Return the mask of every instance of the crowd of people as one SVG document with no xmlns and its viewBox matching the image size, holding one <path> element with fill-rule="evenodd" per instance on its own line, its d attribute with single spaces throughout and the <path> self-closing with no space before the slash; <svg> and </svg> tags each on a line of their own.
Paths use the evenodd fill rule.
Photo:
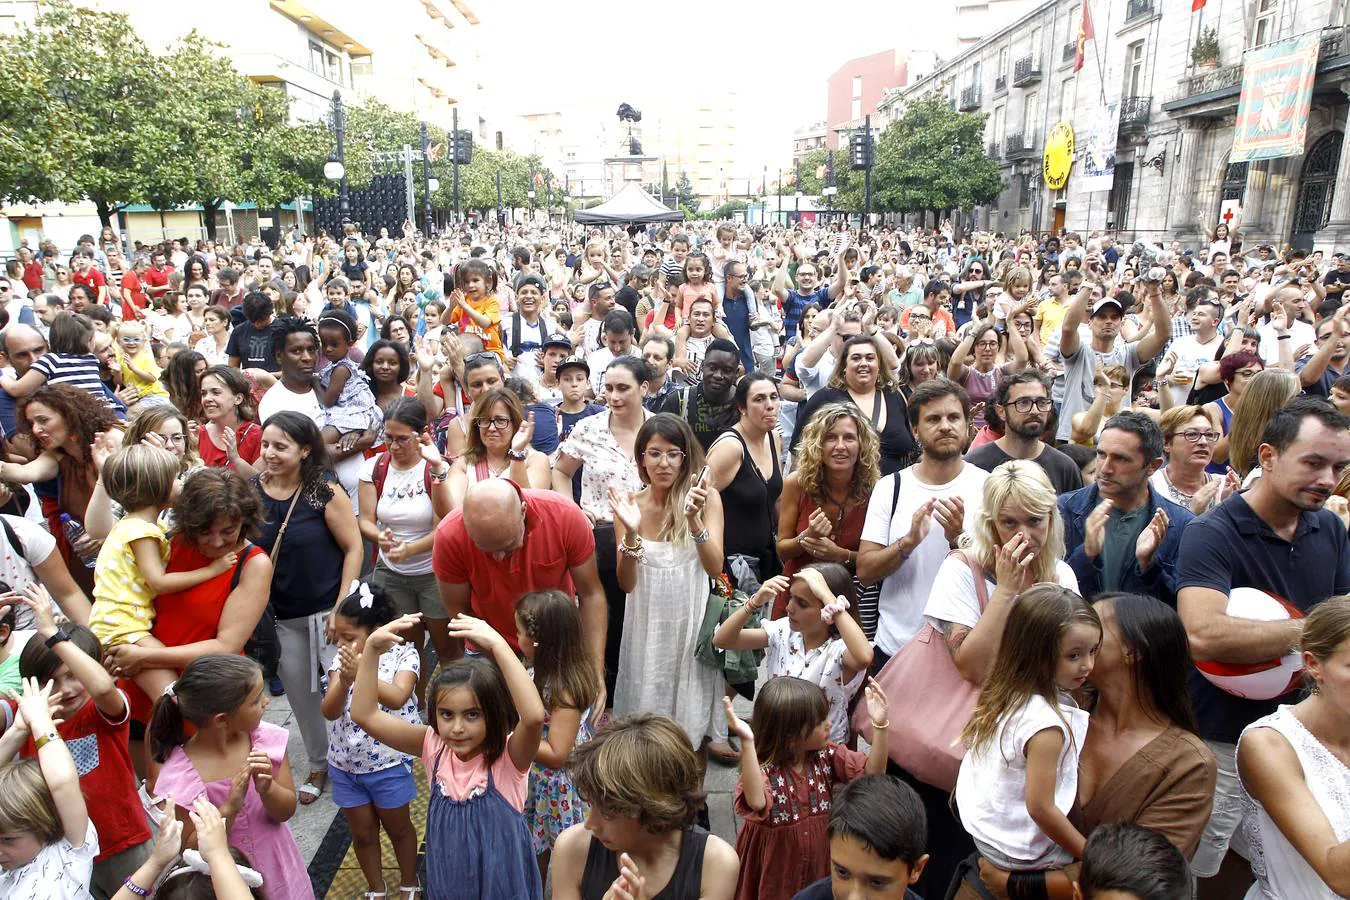
<svg viewBox="0 0 1350 900">
<path fill-rule="evenodd" d="M 368 897 L 790 900 L 794 898 L 1329 898 L 1350 895 L 1350 335 L 1350 256 L 1248 246 L 1223 224 L 1199 247 L 1115 244 L 1112 234 L 999 234 L 933 229 L 700 222 L 661 228 L 472 224 L 431 239 L 413 230 L 286 236 L 278 247 L 182 240 L 128 247 L 112 228 L 71 248 L 23 246 L 0 280 L 0 690 L 0 895 L 12 898 L 314 898 L 290 818 L 328 791 L 347 822 Z M 737 766 L 735 844 L 711 834 L 703 779 L 710 764 Z M 263 720 L 270 698 L 285 694 L 303 748 L 292 771 L 288 730 Z M 416 760 L 426 769 L 426 820 L 414 822 Z M 385 880 L 384 836 L 400 879 Z"/>
</svg>

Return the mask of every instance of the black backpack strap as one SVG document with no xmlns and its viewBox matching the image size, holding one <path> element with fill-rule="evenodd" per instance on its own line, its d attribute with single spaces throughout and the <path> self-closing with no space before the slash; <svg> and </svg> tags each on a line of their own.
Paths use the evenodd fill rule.
<svg viewBox="0 0 1350 900">
<path fill-rule="evenodd" d="M 26 560 L 25 548 L 19 539 L 15 531 L 4 515 L 0 515 L 0 525 L 3 529 L 4 536 L 17 555 Z"/>
<path fill-rule="evenodd" d="M 898 506 L 898 498 L 901 487 L 901 470 L 897 470 L 894 476 L 891 516 L 892 521 Z"/>
</svg>

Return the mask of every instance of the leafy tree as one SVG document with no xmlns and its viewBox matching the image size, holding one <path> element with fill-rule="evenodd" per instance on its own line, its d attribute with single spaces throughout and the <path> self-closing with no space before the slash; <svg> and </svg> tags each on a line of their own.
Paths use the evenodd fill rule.
<svg viewBox="0 0 1350 900">
<path fill-rule="evenodd" d="M 675 188 L 675 193 L 679 205 L 688 210 L 696 210 L 699 205 L 699 200 L 687 173 L 682 171 L 679 176 Z"/>
</svg>

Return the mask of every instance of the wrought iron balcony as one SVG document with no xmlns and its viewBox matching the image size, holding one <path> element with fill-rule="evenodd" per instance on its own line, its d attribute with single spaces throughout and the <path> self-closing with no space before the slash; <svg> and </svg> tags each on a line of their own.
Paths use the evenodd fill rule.
<svg viewBox="0 0 1350 900">
<path fill-rule="evenodd" d="M 1127 24 L 1141 20 L 1152 16 L 1155 11 L 1155 4 L 1154 0 L 1128 0 L 1126 6 L 1125 23 Z"/>
<path fill-rule="evenodd" d="M 1123 136 L 1127 136 L 1145 134 L 1149 123 L 1152 100 L 1152 96 L 1132 96 L 1126 98 L 1122 101 L 1119 118 L 1119 133 Z"/>
<path fill-rule="evenodd" d="M 1077 54 L 1077 45 L 1076 41 L 1067 41 L 1062 48 L 1062 62 L 1066 63 L 1075 59 Z"/>
<path fill-rule="evenodd" d="M 996 160 L 1001 158 L 1000 147 L 998 141 L 991 141 L 986 148 L 986 156 Z"/>
<path fill-rule="evenodd" d="M 958 110 L 962 112 L 967 112 L 979 109 L 980 105 L 980 92 L 979 85 L 973 84 L 961 89 Z"/>
<path fill-rule="evenodd" d="M 1019 132 L 1007 136 L 1005 140 L 1005 155 L 1008 160 L 1014 161 L 1034 158 L 1037 154 L 1033 139 Z"/>
<path fill-rule="evenodd" d="M 999 74 L 995 79 L 995 92 L 1000 93 L 1005 92 L 1007 88 L 1007 74 Z"/>
<path fill-rule="evenodd" d="M 1041 78 L 1041 68 L 1038 60 L 1032 55 L 1028 55 L 1016 60 L 1014 67 L 1013 85 L 1018 87 L 1022 87 L 1039 82 Z"/>
</svg>

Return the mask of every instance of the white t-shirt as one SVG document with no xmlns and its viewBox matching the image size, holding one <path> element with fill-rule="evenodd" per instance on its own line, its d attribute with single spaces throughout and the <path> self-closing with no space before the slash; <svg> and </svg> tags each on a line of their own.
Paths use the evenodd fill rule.
<svg viewBox="0 0 1350 900">
<path fill-rule="evenodd" d="M 412 758 L 376 740 L 352 721 L 350 714 L 351 696 L 354 689 L 349 689 L 342 715 L 337 719 L 328 721 L 329 737 L 328 763 L 343 772 L 354 775 L 381 772 L 393 766 L 408 763 Z M 393 684 L 396 674 L 410 670 L 416 677 L 420 672 L 420 658 L 418 648 L 412 644 L 403 644 L 391 648 L 379 657 L 377 674 L 378 680 Z M 394 709 L 381 705 L 380 709 L 410 724 L 421 724 L 415 689 L 400 708 Z M 340 670 L 341 662 L 336 657 L 328 669 L 330 673 Z"/>
<path fill-rule="evenodd" d="M 1065 739 L 1059 756 L 1054 794 L 1056 807 L 1067 816 L 1077 797 L 1078 761 L 1088 727 L 1089 716 L 1067 695 L 1060 695 L 1058 710 L 1039 695 L 1033 695 L 1023 707 L 1002 720 L 994 737 L 983 746 L 965 754 L 954 791 L 963 826 L 976 841 L 993 846 L 1009 858 L 1026 865 L 1038 862 L 1038 868 L 1058 868 L 1073 861 L 1072 855 L 1055 844 L 1032 819 L 1026 807 L 1026 745 L 1035 734 L 1048 729 L 1060 729 Z"/>
<path fill-rule="evenodd" d="M 867 674 L 861 668 L 847 684 L 843 681 L 845 645 L 841 637 L 831 638 L 814 650 L 806 651 L 801 633 L 790 630 L 788 619 L 784 617 L 763 624 L 768 640 L 766 659 L 766 671 L 769 678 L 788 676 L 800 678 L 822 687 L 829 701 L 830 740 L 836 743 L 845 743 L 848 738 L 848 705 Z"/>
<path fill-rule="evenodd" d="M 430 495 L 426 491 L 426 460 L 420 459 L 412 469 L 400 470 L 390 462 L 381 494 L 377 501 L 377 523 L 381 530 L 388 528 L 398 540 L 409 541 L 419 539 L 433 531 L 437 523 Z M 423 575 L 432 572 L 432 550 L 406 558 L 401 562 L 392 562 L 381 549 L 380 561 L 393 572 L 404 575 Z M 374 472 L 378 457 L 364 460 L 359 477 L 360 481 L 374 484 Z"/>
<path fill-rule="evenodd" d="M 971 569 L 968 563 L 959 559 L 944 559 L 932 584 L 931 592 L 923 615 L 935 623 L 948 622 L 974 629 L 981 615 Z M 1061 560 L 1056 563 L 1055 578 L 1061 586 L 1078 593 L 1079 587 L 1073 570 L 1065 561 Z M 985 572 L 987 592 L 991 597 L 995 587 L 994 572 Z"/>
<path fill-rule="evenodd" d="M 807 366 L 803 363 L 799 363 L 795 366 L 799 384 L 806 393 L 808 398 L 817 391 L 825 387 L 829 379 L 833 375 L 837 362 L 836 357 L 828 348 L 814 366 Z"/>
<path fill-rule="evenodd" d="M 1172 391 L 1173 405 L 1184 405 L 1199 367 L 1203 364 L 1215 360 L 1217 352 L 1224 342 L 1223 334 L 1216 333 L 1208 342 L 1202 343 L 1197 335 L 1193 334 L 1183 336 L 1172 342 L 1167 355 L 1176 357 L 1173 374 L 1185 374 L 1189 377 L 1183 385 L 1169 379 L 1168 387 Z"/>
<path fill-rule="evenodd" d="M 64 836 L 56 842 L 43 847 L 32 861 L 21 868 L 0 872 L 0 896 L 10 900 L 90 900 L 91 896 L 88 886 L 92 876 L 93 861 L 100 849 L 95 827 L 90 820 L 82 847 L 74 847 Z"/>
<path fill-rule="evenodd" d="M 961 497 L 965 510 L 964 528 L 969 528 L 975 521 L 982 503 L 982 490 L 989 473 L 972 464 L 965 462 L 958 476 L 946 484 L 930 485 L 919 480 L 912 466 L 879 480 L 870 498 L 861 540 L 886 546 L 902 538 L 909 532 L 914 514 L 927 501 L 940 498 Z M 926 537 L 900 567 L 884 579 L 878 601 L 879 615 L 875 645 L 886 654 L 894 655 L 919 631 L 933 582 L 949 550 L 944 531 L 935 518 Z M 890 506 L 897 476 L 901 486 L 895 509 Z"/>
<path fill-rule="evenodd" d="M 1257 329 L 1260 336 L 1259 352 L 1267 368 L 1278 364 L 1280 347 L 1278 337 L 1272 325 L 1268 323 Z M 1305 353 L 1305 357 L 1314 352 L 1316 334 L 1313 326 L 1301 320 L 1296 320 L 1289 325 L 1288 333 L 1291 344 L 1291 352 L 1295 352 L 1301 345 L 1311 345 Z"/>
<path fill-rule="evenodd" d="M 26 585 L 40 581 L 32 567 L 44 563 L 56 548 L 56 540 L 45 528 L 25 518 L 4 514 L 3 519 L 12 529 L 22 547 L 12 547 L 8 539 L 0 540 L 0 579 L 13 590 L 19 591 Z M 33 612 L 25 605 L 16 605 L 16 629 L 34 628 Z"/>
<path fill-rule="evenodd" d="M 316 392 L 296 393 L 288 389 L 282 382 L 278 381 L 263 395 L 258 408 L 258 418 L 265 429 L 268 418 L 278 412 L 287 411 L 297 412 L 310 418 L 322 430 L 326 420 L 326 411 Z M 358 478 L 364 460 L 358 453 L 337 462 L 332 469 L 351 500 L 355 510 L 357 503 L 356 495 Z"/>
</svg>

